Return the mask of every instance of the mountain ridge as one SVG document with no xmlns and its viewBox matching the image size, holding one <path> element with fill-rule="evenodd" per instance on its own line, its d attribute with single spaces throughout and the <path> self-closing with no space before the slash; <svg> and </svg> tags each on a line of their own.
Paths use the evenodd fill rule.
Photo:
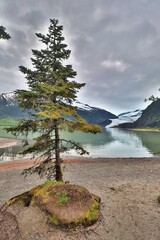
<svg viewBox="0 0 160 240">
<path fill-rule="evenodd" d="M 159 99 L 155 101 L 154 101 L 145 109 L 140 117 L 136 121 L 132 123 L 127 123 L 121 124 L 117 127 L 124 128 L 141 128 L 145 127 L 145 128 L 149 127 L 154 128 L 160 127 L 160 99 Z"/>
<path fill-rule="evenodd" d="M 83 118 L 87 121 L 92 124 L 97 124 L 103 127 L 107 127 L 108 128 L 112 127 L 127 128 L 132 128 L 155 127 L 160 127 L 160 99 L 157 99 L 159 100 L 153 102 L 144 110 L 137 109 L 137 110 L 125 112 L 120 114 L 116 116 L 116 115 L 104 109 L 96 107 L 93 107 L 87 104 L 82 103 L 78 101 L 76 101 L 72 104 L 77 108 L 77 113 Z M 11 93 L 4 93 L 0 94 L 0 119 L 9 117 L 16 118 L 28 117 L 28 112 L 23 110 L 23 109 L 18 106 L 18 102 L 15 97 L 15 95 L 12 91 Z"/>
<path fill-rule="evenodd" d="M 77 113 L 87 121 L 92 124 L 97 124 L 103 127 L 104 127 L 112 121 L 108 119 L 116 119 L 117 117 L 116 115 L 104 109 L 95 107 L 91 107 L 90 105 L 81 103 L 82 102 L 76 101 L 72 104 L 77 108 Z M 18 106 L 18 102 L 15 97 L 15 94 L 13 93 L 3 93 L 1 94 L 0 95 L 0 118 L 12 117 L 16 118 L 27 117 L 28 115 L 28 113 Z"/>
</svg>

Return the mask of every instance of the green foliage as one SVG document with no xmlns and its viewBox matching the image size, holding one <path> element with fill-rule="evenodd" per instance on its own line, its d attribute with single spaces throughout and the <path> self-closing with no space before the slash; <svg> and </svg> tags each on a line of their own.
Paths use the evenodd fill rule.
<svg viewBox="0 0 160 240">
<path fill-rule="evenodd" d="M 48 216 L 50 222 L 54 225 L 58 225 L 58 221 L 55 215 L 51 214 Z"/>
<path fill-rule="evenodd" d="M 158 100 L 159 98 L 160 97 L 156 97 L 153 95 L 151 96 L 147 99 L 145 99 L 145 103 L 147 101 L 152 101 L 153 102 Z M 160 89 L 159 90 L 160 92 Z"/>
<path fill-rule="evenodd" d="M 40 191 L 43 186 L 44 185 L 41 185 L 37 186 L 33 188 L 29 191 L 23 193 L 10 199 L 6 201 L 6 204 L 9 205 L 14 204 L 12 203 L 21 204 L 23 206 L 27 207 L 31 204 L 32 198 L 36 193 Z"/>
<path fill-rule="evenodd" d="M 6 31 L 5 27 L 1 26 L 0 27 L 0 39 L 10 40 L 8 39 L 12 38 L 10 36 Z"/>
<path fill-rule="evenodd" d="M 145 103 L 147 101 L 152 101 L 153 102 L 158 100 L 159 98 L 160 97 L 156 97 L 153 95 L 151 96 L 147 99 L 145 99 Z"/>
<path fill-rule="evenodd" d="M 89 206 L 89 207 L 82 217 L 82 218 L 87 219 L 85 220 L 91 224 L 97 220 L 100 216 L 99 207 L 99 202 L 95 201 Z"/>
<path fill-rule="evenodd" d="M 57 192 L 56 189 L 52 188 L 51 192 L 50 190 L 49 193 L 50 195 L 55 197 L 56 199 L 56 204 L 59 205 L 64 205 L 68 203 L 69 202 L 69 198 L 68 193 L 66 190 L 62 190 Z M 54 184 L 51 180 L 48 186 L 50 187 L 50 183 L 53 185 Z M 59 182 L 59 185 L 62 185 L 62 182 Z M 57 183 L 56 186 L 58 186 Z M 48 187 L 47 188 L 48 190 Z"/>
<path fill-rule="evenodd" d="M 68 203 L 69 199 L 67 191 L 63 190 L 64 191 L 59 192 L 56 194 L 57 200 L 57 204 L 59 205 L 63 205 Z"/>
<path fill-rule="evenodd" d="M 79 83 L 73 80 L 76 74 L 71 65 L 65 65 L 64 61 L 68 59 L 70 55 L 70 50 L 67 49 L 67 46 L 64 42 L 64 38 L 62 35 L 63 27 L 57 24 L 59 20 L 51 19 L 47 34 L 45 35 L 38 33 L 36 35 L 45 46 L 42 50 L 32 50 L 33 57 L 31 58 L 33 69 L 29 69 L 23 66 L 18 67 L 20 70 L 26 77 L 29 89 L 27 90 L 17 90 L 15 93 L 20 107 L 30 112 L 30 117 L 27 119 L 22 119 L 17 126 L 8 128 L 7 131 L 13 133 L 16 137 L 20 134 L 24 134 L 24 146 L 26 147 L 22 154 L 34 153 L 38 154 L 38 158 L 40 161 L 35 166 L 24 171 L 25 174 L 32 173 L 37 173 L 40 175 L 46 175 L 48 179 L 54 178 L 58 181 L 62 181 L 61 161 L 60 153 L 74 148 L 81 155 L 87 153 L 82 147 L 81 145 L 73 141 L 62 139 L 60 137 L 60 130 L 76 131 L 75 130 L 94 133 L 100 132 L 100 128 L 101 127 L 89 124 L 77 114 L 76 107 L 72 107 L 72 102 L 76 100 L 78 91 L 86 84 L 82 83 Z M 27 137 L 30 132 L 34 133 L 38 132 L 38 137 L 34 138 L 34 143 L 30 146 Z"/>
</svg>

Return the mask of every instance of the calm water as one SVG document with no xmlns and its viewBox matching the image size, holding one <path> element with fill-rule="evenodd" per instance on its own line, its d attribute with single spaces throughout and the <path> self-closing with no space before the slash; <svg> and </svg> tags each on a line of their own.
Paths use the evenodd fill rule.
<svg viewBox="0 0 160 240">
<path fill-rule="evenodd" d="M 63 138 L 73 140 L 81 143 L 86 150 L 90 152 L 89 156 L 94 157 L 149 157 L 160 154 L 160 132 L 149 132 L 131 131 L 118 129 L 103 129 L 102 133 L 94 135 L 92 134 L 86 134 L 77 132 L 73 133 L 62 133 Z M 20 146 L 15 146 L 17 147 L 0 148 L 0 161 L 16 160 L 21 158 L 21 156 L 17 155 L 21 148 Z M 66 154 L 69 155 L 76 155 L 75 151 L 71 151 Z"/>
</svg>

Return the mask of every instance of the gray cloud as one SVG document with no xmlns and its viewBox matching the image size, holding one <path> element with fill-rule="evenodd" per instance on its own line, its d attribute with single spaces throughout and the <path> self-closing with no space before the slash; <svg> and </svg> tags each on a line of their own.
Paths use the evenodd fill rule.
<svg viewBox="0 0 160 240">
<path fill-rule="evenodd" d="M 78 73 L 77 80 L 81 82 L 86 82 L 86 86 L 80 91 L 79 96 L 80 100 L 89 104 L 105 108 L 113 112 L 119 112 L 141 107 L 144 107 L 143 100 L 152 94 L 154 94 L 159 87 L 160 63 L 160 29 L 159 25 L 160 17 L 159 13 L 160 5 L 160 1 L 140 0 L 129 1 L 109 0 L 64 0 L 49 0 L 43 1 L 27 0 L 18 0 L 14 1 L 6 0 L 2 0 L 0 4 L 0 17 L 1 25 L 5 26 L 12 37 L 8 42 L 0 42 L 0 52 L 1 92 L 8 92 L 25 86 L 25 80 L 23 75 L 18 72 L 18 65 L 30 65 L 31 49 L 38 47 L 38 40 L 35 36 L 35 32 L 46 32 L 49 22 L 49 18 L 58 18 L 60 22 L 64 27 L 64 33 L 69 48 L 72 52 L 71 57 L 71 62 Z"/>
</svg>

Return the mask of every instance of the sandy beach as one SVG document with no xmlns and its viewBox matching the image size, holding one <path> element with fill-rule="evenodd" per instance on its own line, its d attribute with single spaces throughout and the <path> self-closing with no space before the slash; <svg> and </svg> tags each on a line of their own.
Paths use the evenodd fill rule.
<svg viewBox="0 0 160 240">
<path fill-rule="evenodd" d="M 0 137 L 0 148 L 8 147 L 18 145 L 21 143 L 21 140 L 8 138 L 4 138 Z"/>
<path fill-rule="evenodd" d="M 66 232 L 57 230 L 56 235 L 52 238 L 48 238 L 48 240 L 56 239 L 81 240 L 87 239 L 106 240 L 156 240 L 160 240 L 160 226 L 159 222 L 160 214 L 160 205 L 157 200 L 157 198 L 160 194 L 160 158 L 98 158 L 94 159 L 90 158 L 75 158 L 66 159 L 64 173 L 64 180 L 73 183 L 85 186 L 90 191 L 100 197 L 102 201 L 101 208 L 102 216 L 100 221 L 94 226 L 84 231 L 80 230 L 72 232 Z M 34 163 L 31 161 L 16 161 L 17 163 L 11 162 L 4 163 L 0 165 L 0 203 L 2 206 L 5 200 L 15 195 L 19 194 L 44 181 L 44 179 L 40 179 L 36 176 L 30 176 L 25 179 L 20 174 L 23 168 Z M 44 238 L 35 238 L 39 240 Z"/>
</svg>

